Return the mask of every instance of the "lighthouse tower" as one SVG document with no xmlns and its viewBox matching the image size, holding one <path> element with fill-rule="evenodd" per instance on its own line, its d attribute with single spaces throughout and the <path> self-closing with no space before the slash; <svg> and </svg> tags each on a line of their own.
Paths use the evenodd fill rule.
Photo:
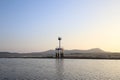
<svg viewBox="0 0 120 80">
<path fill-rule="evenodd" d="M 59 47 L 55 49 L 56 51 L 56 58 L 63 58 L 64 54 L 63 56 L 63 48 L 61 48 L 61 42 L 62 38 L 60 37 L 58 37 L 59 45 Z"/>
</svg>

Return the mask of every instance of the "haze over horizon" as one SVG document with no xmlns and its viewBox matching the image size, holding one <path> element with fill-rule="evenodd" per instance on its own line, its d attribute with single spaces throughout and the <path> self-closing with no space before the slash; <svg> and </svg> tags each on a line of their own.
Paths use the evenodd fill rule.
<svg viewBox="0 0 120 80">
<path fill-rule="evenodd" d="M 38 52 L 45 51 L 51 49 L 53 49 L 58 46 L 58 41 L 57 39 L 59 36 L 63 38 L 62 42 L 62 46 L 66 49 L 77 49 L 84 50 L 94 48 L 99 48 L 106 51 L 116 52 L 120 52 L 120 4 L 120 0 L 11 0 L 13 1 L 7 0 L 0 0 L 0 52 L 2 51 L 17 52 Z"/>
</svg>

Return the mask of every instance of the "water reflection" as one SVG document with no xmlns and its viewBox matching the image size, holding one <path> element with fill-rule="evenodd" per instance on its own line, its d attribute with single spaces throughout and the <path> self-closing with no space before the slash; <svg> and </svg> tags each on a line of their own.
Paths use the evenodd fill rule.
<svg viewBox="0 0 120 80">
<path fill-rule="evenodd" d="M 85 59 L 0 59 L 0 80 L 120 80 L 120 60 L 95 60 Z"/>
<path fill-rule="evenodd" d="M 56 65 L 55 63 L 56 69 L 56 78 L 60 80 L 64 80 L 64 59 L 56 59 Z"/>
</svg>

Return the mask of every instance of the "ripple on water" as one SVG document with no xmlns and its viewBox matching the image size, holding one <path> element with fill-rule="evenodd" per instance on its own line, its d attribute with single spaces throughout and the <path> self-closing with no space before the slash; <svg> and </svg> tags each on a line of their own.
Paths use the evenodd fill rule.
<svg viewBox="0 0 120 80">
<path fill-rule="evenodd" d="M 120 60 L 95 60 L 77 59 L 0 59 L 0 80 L 120 80 L 120 64 Z"/>
</svg>

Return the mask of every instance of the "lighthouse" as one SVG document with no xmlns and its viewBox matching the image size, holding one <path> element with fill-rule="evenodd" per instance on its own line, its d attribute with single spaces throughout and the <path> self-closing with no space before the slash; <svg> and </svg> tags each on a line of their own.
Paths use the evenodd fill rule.
<svg viewBox="0 0 120 80">
<path fill-rule="evenodd" d="M 56 53 L 54 54 L 56 54 L 56 58 L 63 58 L 64 54 L 63 56 L 63 48 L 61 48 L 61 42 L 62 38 L 60 37 L 58 37 L 59 44 L 58 45 L 59 47 L 55 49 Z"/>
</svg>

